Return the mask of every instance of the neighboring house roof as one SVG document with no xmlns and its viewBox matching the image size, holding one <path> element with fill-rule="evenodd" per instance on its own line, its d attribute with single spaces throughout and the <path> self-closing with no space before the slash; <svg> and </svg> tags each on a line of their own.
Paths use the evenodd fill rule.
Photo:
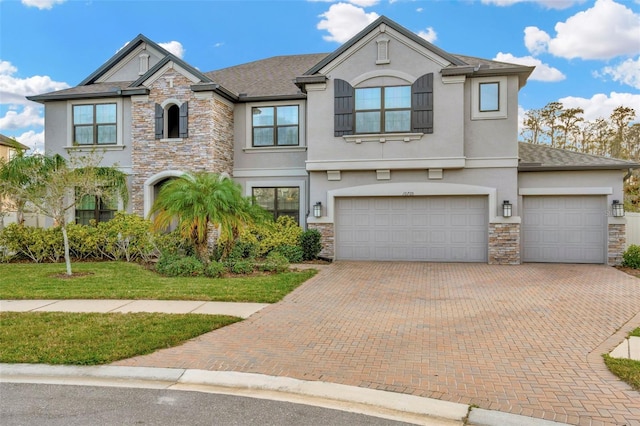
<svg viewBox="0 0 640 426">
<path fill-rule="evenodd" d="M 542 144 L 534 144 L 519 142 L 519 171 L 552 171 L 589 170 L 627 170 L 631 168 L 640 168 L 640 164 L 630 161 L 581 153 L 555 148 Z"/>
<path fill-rule="evenodd" d="M 4 146 L 18 150 L 27 150 L 30 148 L 18 142 L 15 139 L 7 137 L 7 136 L 0 134 L 0 146 Z"/>
</svg>

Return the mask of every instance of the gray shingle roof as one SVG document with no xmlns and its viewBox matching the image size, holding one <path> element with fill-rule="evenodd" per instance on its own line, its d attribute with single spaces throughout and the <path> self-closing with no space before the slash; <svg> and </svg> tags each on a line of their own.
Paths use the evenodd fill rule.
<svg viewBox="0 0 640 426">
<path fill-rule="evenodd" d="M 300 90 L 295 84 L 295 79 L 327 56 L 327 53 L 297 55 L 285 56 L 278 56 L 252 62 L 205 73 L 206 76 L 227 89 L 239 94 L 244 94 L 248 97 L 271 97 L 300 95 Z"/>
<path fill-rule="evenodd" d="M 50 100 L 54 100 L 58 99 L 62 100 L 86 97 L 102 97 L 119 96 L 119 90 L 123 90 L 129 87 L 133 83 L 129 81 L 127 82 L 117 82 L 99 83 L 83 85 L 35 96 L 27 96 L 28 99 L 33 101 Z"/>
<path fill-rule="evenodd" d="M 595 170 L 599 169 L 604 170 L 625 170 L 631 168 L 640 168 L 640 164 L 630 161 L 575 152 L 561 149 L 553 148 L 547 145 L 523 143 L 519 142 L 519 171 L 540 171 L 563 170 L 587 170 L 591 169 Z"/>
</svg>

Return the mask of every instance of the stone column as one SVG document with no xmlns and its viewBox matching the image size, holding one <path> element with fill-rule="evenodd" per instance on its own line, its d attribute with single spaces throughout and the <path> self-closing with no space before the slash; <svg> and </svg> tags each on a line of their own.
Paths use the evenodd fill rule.
<svg viewBox="0 0 640 426">
<path fill-rule="evenodd" d="M 507 264 L 516 265 L 521 263 L 520 250 L 520 224 L 516 223 L 489 223 L 489 255 L 488 264 Z"/>
<path fill-rule="evenodd" d="M 608 265 L 615 266 L 622 264 L 622 256 L 625 250 L 626 240 L 626 224 L 622 223 L 618 223 L 616 224 L 608 224 L 608 238 L 607 261 Z"/>
<path fill-rule="evenodd" d="M 319 252 L 319 257 L 330 259 L 334 259 L 334 223 L 308 223 L 308 229 L 315 229 L 319 231 L 321 235 L 321 239 L 322 249 L 320 253 Z"/>
</svg>

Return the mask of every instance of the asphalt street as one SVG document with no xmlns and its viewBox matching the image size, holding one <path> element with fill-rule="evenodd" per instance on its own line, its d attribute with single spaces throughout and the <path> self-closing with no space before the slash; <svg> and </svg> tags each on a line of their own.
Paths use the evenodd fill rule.
<svg viewBox="0 0 640 426">
<path fill-rule="evenodd" d="M 60 426 L 87 425 L 254 425 L 337 425 L 398 426 L 409 424 L 359 414 L 299 404 L 229 395 L 186 391 L 131 388 L 36 384 L 0 383 L 0 418 L 3 426 L 26 425 Z"/>
</svg>

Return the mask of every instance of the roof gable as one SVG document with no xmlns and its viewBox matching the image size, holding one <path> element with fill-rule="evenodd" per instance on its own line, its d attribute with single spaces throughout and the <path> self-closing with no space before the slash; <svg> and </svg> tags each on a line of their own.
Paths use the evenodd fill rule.
<svg viewBox="0 0 640 426">
<path fill-rule="evenodd" d="M 421 37 L 398 24 L 385 16 L 381 16 L 336 50 L 314 66 L 305 72 L 305 75 L 311 75 L 317 73 L 354 47 L 372 33 L 378 34 L 384 32 L 389 28 L 393 30 L 409 40 L 424 48 L 429 52 L 438 57 L 443 59 L 449 63 L 458 66 L 468 65 L 459 58 L 450 54 L 430 43 Z"/>
<path fill-rule="evenodd" d="M 170 55 L 168 51 L 143 35 L 140 34 L 128 43 L 99 68 L 77 85 L 80 86 L 96 83 L 98 82 L 100 78 L 104 76 L 115 67 L 142 44 L 145 44 L 157 51 L 163 56 Z"/>
<path fill-rule="evenodd" d="M 172 54 L 168 53 L 164 58 L 150 69 L 137 80 L 130 85 L 130 87 L 138 87 L 151 80 L 153 81 L 155 76 L 161 74 L 163 69 L 172 63 L 177 66 L 179 72 L 180 72 L 195 83 L 201 82 L 206 83 L 210 83 L 213 81 L 194 67 Z"/>
</svg>

